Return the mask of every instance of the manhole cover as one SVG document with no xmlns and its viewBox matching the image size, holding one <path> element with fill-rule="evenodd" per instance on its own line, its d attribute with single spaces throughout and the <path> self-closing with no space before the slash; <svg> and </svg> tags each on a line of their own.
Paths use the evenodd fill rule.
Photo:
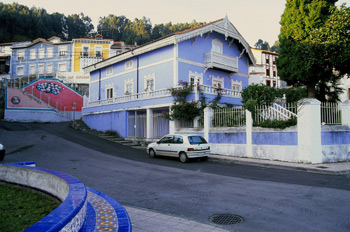
<svg viewBox="0 0 350 232">
<path fill-rule="evenodd" d="M 228 225 L 237 224 L 244 221 L 244 220 L 241 216 L 233 214 L 216 214 L 212 216 L 209 219 L 210 222 L 221 225 Z"/>
</svg>

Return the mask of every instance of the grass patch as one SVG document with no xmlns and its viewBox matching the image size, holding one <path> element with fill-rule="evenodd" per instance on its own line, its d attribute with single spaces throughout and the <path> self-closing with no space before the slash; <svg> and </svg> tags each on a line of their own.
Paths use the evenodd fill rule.
<svg viewBox="0 0 350 232">
<path fill-rule="evenodd" d="M 53 211 L 56 208 L 60 205 L 60 202 L 56 199 L 48 195 L 41 192 L 15 185 L 0 182 L 0 210 L 1 214 L 0 227 L 0 231 L 5 232 L 13 232 L 22 231 L 31 226 Z"/>
</svg>

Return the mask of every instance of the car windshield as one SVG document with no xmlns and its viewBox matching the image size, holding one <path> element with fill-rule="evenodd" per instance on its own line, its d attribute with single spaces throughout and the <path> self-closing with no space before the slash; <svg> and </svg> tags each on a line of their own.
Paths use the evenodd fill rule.
<svg viewBox="0 0 350 232">
<path fill-rule="evenodd" d="M 207 143 L 207 142 L 203 137 L 199 136 L 188 136 L 188 140 L 190 144 L 200 144 Z"/>
</svg>

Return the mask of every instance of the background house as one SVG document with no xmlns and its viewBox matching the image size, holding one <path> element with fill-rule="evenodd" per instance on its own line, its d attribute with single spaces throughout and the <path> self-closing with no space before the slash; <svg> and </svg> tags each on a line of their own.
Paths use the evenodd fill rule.
<svg viewBox="0 0 350 232">
<path fill-rule="evenodd" d="M 63 41 L 57 37 L 53 37 L 47 40 L 39 38 L 30 43 L 16 44 L 12 46 L 11 67 L 11 78 L 26 78 L 29 80 L 30 77 L 40 78 L 41 77 L 55 77 L 58 72 L 69 72 L 71 69 L 71 60 L 70 55 L 72 52 L 72 46 L 71 42 Z"/>
<path fill-rule="evenodd" d="M 116 131 L 123 137 L 140 137 L 149 139 L 161 136 L 174 130 L 174 124 L 161 116 L 162 112 L 168 112 L 173 102 L 169 89 L 178 87 L 178 82 L 191 82 L 196 86 L 200 86 L 209 102 L 217 96 L 217 88 L 224 93 L 221 101 L 235 105 L 241 105 L 240 91 L 248 85 L 248 74 L 249 64 L 256 64 L 248 44 L 227 18 L 222 19 L 191 29 L 173 34 L 134 49 L 88 67 L 84 69 L 90 73 L 89 105 L 83 108 L 83 120 L 91 128 L 103 131 L 110 130 Z M 194 93 L 189 97 L 189 101 L 199 99 L 199 93 Z"/>
<path fill-rule="evenodd" d="M 249 84 L 263 84 L 267 86 L 272 87 L 281 88 L 286 87 L 286 83 L 285 82 L 280 80 L 278 73 L 277 67 L 275 62 L 277 57 L 278 57 L 278 53 L 272 52 L 266 50 L 254 49 L 255 48 L 251 49 L 254 56 L 256 60 L 256 65 L 251 65 L 249 68 Z"/>
</svg>

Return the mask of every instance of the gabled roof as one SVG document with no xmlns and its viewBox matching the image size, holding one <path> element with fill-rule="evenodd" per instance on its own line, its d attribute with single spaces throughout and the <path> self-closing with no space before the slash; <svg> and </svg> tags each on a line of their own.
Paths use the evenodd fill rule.
<svg viewBox="0 0 350 232">
<path fill-rule="evenodd" d="M 244 50 L 243 52 L 247 53 L 250 62 L 255 66 L 255 59 L 252 53 L 249 45 L 243 37 L 228 19 L 226 15 L 226 17 L 197 27 L 178 32 L 173 33 L 161 38 L 137 47 L 134 49 L 109 58 L 103 61 L 94 64 L 84 68 L 84 72 L 90 72 L 110 65 L 132 57 L 138 55 L 163 47 L 170 45 L 179 43 L 186 40 L 200 36 L 202 36 L 207 33 L 215 31 L 221 34 L 225 35 L 225 39 L 229 40 L 231 44 L 235 41 L 238 41 L 242 46 Z"/>
<path fill-rule="evenodd" d="M 14 49 L 21 49 L 30 47 L 35 45 L 36 44 L 40 43 L 44 43 L 52 45 L 56 45 L 63 44 L 72 43 L 68 41 L 63 41 L 59 43 L 54 43 L 45 39 L 41 38 L 38 38 L 34 40 L 30 43 L 26 44 L 23 46 L 11 47 Z M 48 40 L 50 40 L 55 37 L 52 37 Z M 57 38 L 59 38 L 58 36 Z"/>
</svg>

